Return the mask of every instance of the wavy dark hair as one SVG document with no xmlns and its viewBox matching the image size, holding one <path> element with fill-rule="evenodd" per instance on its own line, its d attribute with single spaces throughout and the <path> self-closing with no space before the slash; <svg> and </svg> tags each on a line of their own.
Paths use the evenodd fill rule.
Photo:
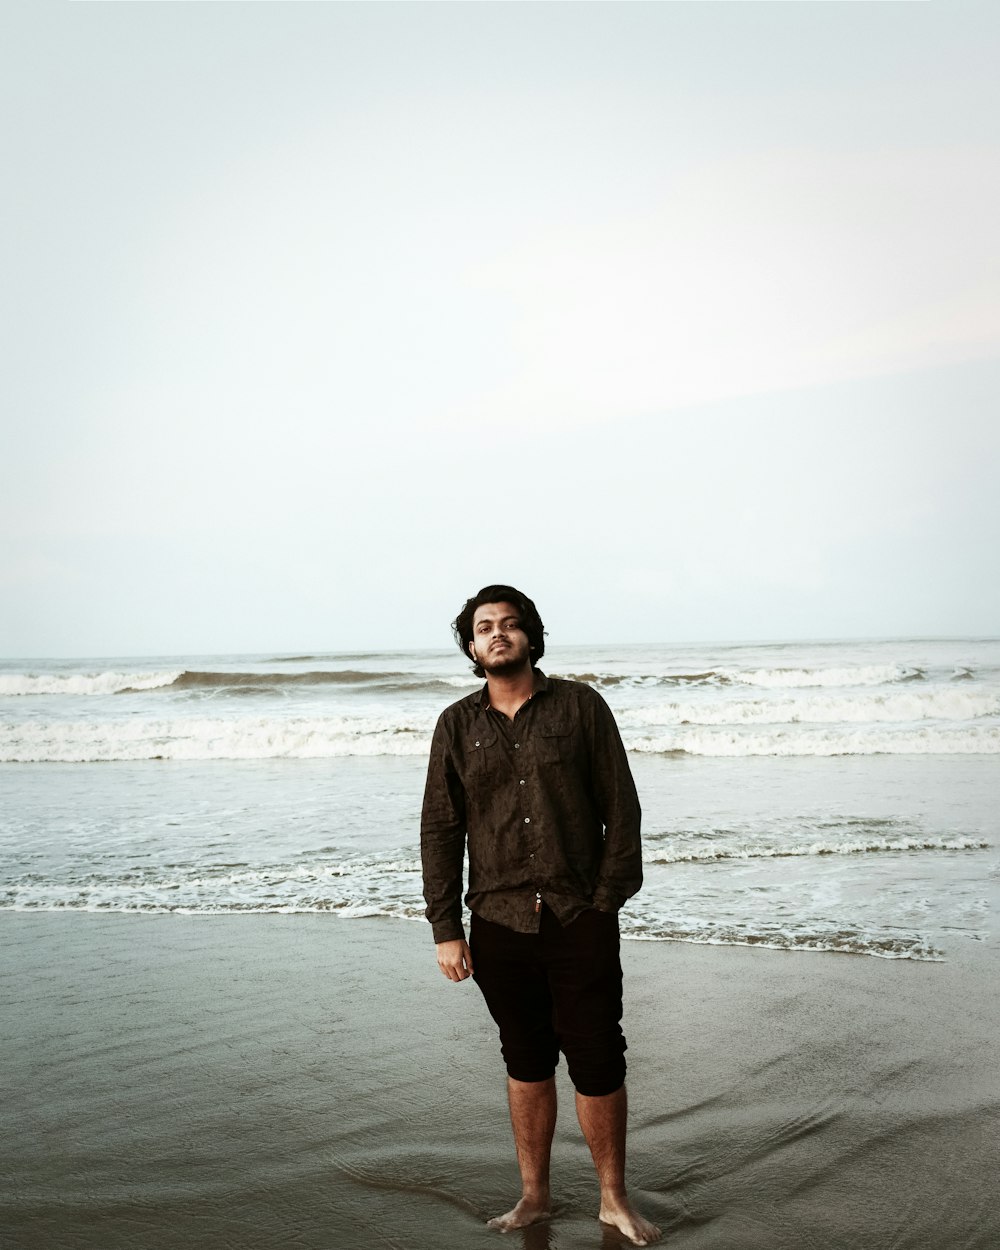
<svg viewBox="0 0 1000 1250">
<path fill-rule="evenodd" d="M 510 603 L 517 609 L 521 626 L 528 638 L 531 648 L 530 661 L 533 669 L 544 654 L 545 647 L 543 622 L 533 601 L 513 586 L 496 584 L 484 587 L 475 595 L 468 599 L 452 625 L 455 640 L 465 656 L 469 658 L 469 644 L 473 638 L 473 618 L 478 607 L 491 603 Z M 473 673 L 480 678 L 485 677 L 485 672 L 479 662 L 473 664 Z"/>
</svg>

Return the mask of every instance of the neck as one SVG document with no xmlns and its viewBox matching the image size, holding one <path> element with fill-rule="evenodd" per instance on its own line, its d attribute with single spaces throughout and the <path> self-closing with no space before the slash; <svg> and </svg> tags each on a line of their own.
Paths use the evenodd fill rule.
<svg viewBox="0 0 1000 1250">
<path fill-rule="evenodd" d="M 532 695 L 536 687 L 535 671 L 528 662 L 524 668 L 513 673 L 496 675 L 487 673 L 487 681 L 490 706 L 511 718 L 514 714 Z"/>
</svg>

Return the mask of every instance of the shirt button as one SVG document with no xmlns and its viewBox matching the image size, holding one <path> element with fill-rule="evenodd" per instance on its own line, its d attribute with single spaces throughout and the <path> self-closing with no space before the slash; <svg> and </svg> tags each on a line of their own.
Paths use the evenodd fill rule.
<svg viewBox="0 0 1000 1250">
<path fill-rule="evenodd" d="M 526 783 L 525 779 L 520 779 L 519 784 L 523 787 Z"/>
<path fill-rule="evenodd" d="M 517 749 L 519 748 L 519 743 L 517 742 L 514 743 L 514 748 Z"/>
<path fill-rule="evenodd" d="M 480 747 L 480 742 L 478 739 L 475 743 L 475 747 Z"/>
<path fill-rule="evenodd" d="M 524 823 L 526 824 L 530 824 L 530 820 L 529 816 L 524 818 Z"/>
<path fill-rule="evenodd" d="M 530 853 L 529 856 L 530 859 L 534 859 L 535 857 L 534 853 Z"/>
</svg>

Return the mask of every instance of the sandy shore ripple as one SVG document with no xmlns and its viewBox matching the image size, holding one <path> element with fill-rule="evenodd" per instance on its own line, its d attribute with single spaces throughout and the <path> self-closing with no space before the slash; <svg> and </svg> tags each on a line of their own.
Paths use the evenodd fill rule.
<svg viewBox="0 0 1000 1250">
<path fill-rule="evenodd" d="M 472 1250 L 500 1245 L 483 1221 L 508 1205 L 517 1187 L 494 1030 L 474 986 L 444 983 L 434 967 L 429 936 L 422 925 L 381 920 L 347 922 L 324 916 L 217 917 L 0 914 L 3 1104 L 0 1144 L 0 1246 L 5 1250 L 261 1250 L 292 1246 L 300 1250 Z M 665 1228 L 667 1245 L 694 1250 L 991 1250 L 1000 1244 L 997 958 L 987 947 L 960 962 L 921 964 L 732 948 L 630 943 L 624 947 L 632 1109 L 630 1182 L 638 1205 Z M 561 1071 L 563 1106 L 555 1149 L 556 1219 L 508 1241 L 529 1250 L 607 1250 L 622 1243 L 595 1223 L 596 1189 Z"/>
</svg>

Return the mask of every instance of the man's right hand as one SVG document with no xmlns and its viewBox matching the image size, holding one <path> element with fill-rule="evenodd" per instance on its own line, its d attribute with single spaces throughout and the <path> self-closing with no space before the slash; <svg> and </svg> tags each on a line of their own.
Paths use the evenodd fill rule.
<svg viewBox="0 0 1000 1250">
<path fill-rule="evenodd" d="M 454 982 L 460 982 L 472 975 L 473 971 L 471 952 L 467 942 L 463 939 L 457 939 L 436 944 L 437 962 L 443 974 L 450 980 Z"/>
</svg>

